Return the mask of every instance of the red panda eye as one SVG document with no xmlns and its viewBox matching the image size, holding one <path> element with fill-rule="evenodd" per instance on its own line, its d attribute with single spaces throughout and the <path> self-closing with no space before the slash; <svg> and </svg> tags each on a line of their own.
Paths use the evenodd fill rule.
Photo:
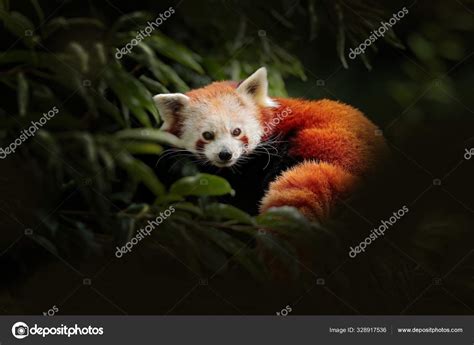
<svg viewBox="0 0 474 345">
<path fill-rule="evenodd" d="M 232 131 L 232 135 L 235 136 L 239 136 L 241 134 L 241 130 L 240 128 L 236 128 Z"/>
<path fill-rule="evenodd" d="M 212 132 L 206 131 L 207 132 L 203 132 L 202 135 L 204 139 L 209 141 L 214 139 L 214 134 Z"/>
</svg>

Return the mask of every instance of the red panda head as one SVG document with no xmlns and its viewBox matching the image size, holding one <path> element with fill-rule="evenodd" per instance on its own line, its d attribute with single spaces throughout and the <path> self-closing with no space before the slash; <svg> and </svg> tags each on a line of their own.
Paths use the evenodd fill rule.
<svg viewBox="0 0 474 345">
<path fill-rule="evenodd" d="M 252 152 L 260 142 L 263 132 L 261 114 L 262 108 L 278 106 L 275 102 L 268 97 L 268 91 L 267 71 L 263 67 L 239 84 L 227 81 L 213 83 L 205 87 L 191 91 L 185 94 L 177 93 L 155 95 L 154 99 L 164 123 L 162 129 L 177 135 L 185 148 L 214 165 L 220 167 L 232 166 L 243 156 Z"/>
</svg>

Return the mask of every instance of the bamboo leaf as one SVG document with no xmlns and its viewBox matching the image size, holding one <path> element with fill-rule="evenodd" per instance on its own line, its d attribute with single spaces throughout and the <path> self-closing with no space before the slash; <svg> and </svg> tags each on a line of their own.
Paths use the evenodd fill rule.
<svg viewBox="0 0 474 345">
<path fill-rule="evenodd" d="M 3 22 L 6 29 L 21 39 L 31 48 L 35 44 L 38 37 L 34 35 L 34 26 L 32 22 L 27 17 L 20 13 L 15 11 L 9 12 L 0 9 L 0 18 Z"/>
<path fill-rule="evenodd" d="M 44 23 L 44 13 L 40 5 L 39 4 L 38 0 L 30 0 L 35 10 L 38 17 L 40 23 Z"/>
<path fill-rule="evenodd" d="M 130 155 L 125 153 L 121 153 L 118 157 L 118 162 L 122 168 L 126 170 L 129 175 L 133 177 L 137 180 L 143 183 L 156 195 L 161 195 L 165 193 L 165 188 L 161 182 L 160 182 L 151 168 L 140 160 L 134 158 Z"/>
<path fill-rule="evenodd" d="M 119 109 L 112 103 L 104 97 L 98 93 L 96 92 L 92 92 L 91 95 L 99 110 L 103 111 L 105 114 L 109 115 L 114 119 L 122 126 L 125 126 L 125 121 L 121 114 Z"/>
<path fill-rule="evenodd" d="M 179 138 L 167 132 L 161 130 L 155 129 L 147 129 L 143 128 L 141 129 L 126 129 L 118 132 L 114 135 L 119 139 L 136 140 L 151 141 L 163 144 L 180 147 L 181 143 Z"/>
<path fill-rule="evenodd" d="M 57 67 L 50 61 L 54 59 L 54 55 L 50 53 L 33 52 L 26 50 L 9 50 L 11 51 L 2 52 L 0 55 L 0 64 L 7 64 L 11 63 L 20 64 L 28 64 L 35 67 L 39 68 L 43 68 L 53 70 Z M 57 56 L 61 56 L 60 54 L 56 54 Z"/>
<path fill-rule="evenodd" d="M 126 105 L 141 124 L 146 127 L 151 127 L 151 123 L 147 113 L 147 111 L 152 114 L 156 121 L 159 122 L 159 115 L 150 93 L 143 84 L 129 74 L 118 64 L 114 63 L 105 72 L 105 79 L 119 99 Z"/>
<path fill-rule="evenodd" d="M 347 61 L 345 55 L 345 43 L 346 37 L 345 30 L 344 17 L 343 12 L 339 4 L 335 3 L 335 8 L 337 16 L 338 23 L 337 38 L 337 51 L 339 55 L 340 60 L 343 66 L 343 67 L 347 69 L 348 67 Z"/>
<path fill-rule="evenodd" d="M 19 73 L 17 77 L 18 81 L 18 88 L 17 95 L 19 114 L 21 116 L 25 116 L 28 107 L 29 95 L 29 87 L 28 82 L 25 77 L 23 72 Z"/>
<path fill-rule="evenodd" d="M 200 208 L 189 202 L 182 202 L 174 204 L 174 207 L 178 210 L 183 210 L 193 214 L 200 217 L 203 217 L 204 215 L 201 209 L 202 208 Z"/>
<path fill-rule="evenodd" d="M 163 147 L 159 145 L 152 143 L 129 142 L 124 142 L 123 146 L 129 153 L 134 154 L 147 154 L 158 155 L 162 153 L 163 151 Z"/>
<path fill-rule="evenodd" d="M 139 78 L 143 83 L 151 92 L 155 94 L 164 93 L 168 93 L 170 92 L 164 85 L 159 82 L 147 77 L 143 75 Z"/>
<path fill-rule="evenodd" d="M 183 65 L 192 69 L 200 74 L 204 74 L 204 71 L 200 64 L 201 58 L 196 54 L 184 46 L 178 43 L 166 36 L 158 32 L 157 32 L 148 39 L 149 44 L 161 54 L 169 58 L 174 60 Z"/>
<path fill-rule="evenodd" d="M 224 204 L 218 203 L 213 203 L 206 206 L 205 210 L 207 215 L 211 217 L 215 218 L 219 220 L 225 219 L 226 220 L 234 220 L 240 223 L 245 224 L 254 224 L 253 218 L 249 215 L 243 211 L 231 205 Z"/>
<path fill-rule="evenodd" d="M 136 27 L 140 24 L 145 24 L 146 22 L 147 21 L 152 19 L 152 16 L 148 13 L 141 11 L 138 11 L 134 12 L 128 13 L 122 16 L 111 26 L 110 30 L 110 34 L 112 34 L 120 30 L 124 27 L 128 25 L 133 25 L 131 26 Z"/>
<path fill-rule="evenodd" d="M 83 26 L 88 27 L 92 27 L 100 30 L 104 30 L 105 28 L 104 24 L 100 21 L 94 18 L 83 17 L 71 18 L 59 17 L 55 17 L 46 23 L 43 28 L 43 38 L 47 38 L 58 30 L 65 29 L 69 29 L 73 27 L 78 27 Z"/>
<path fill-rule="evenodd" d="M 182 221 L 186 223 L 186 225 L 202 235 L 206 239 L 212 242 L 229 254 L 231 255 L 231 259 L 239 263 L 250 273 L 257 279 L 262 279 L 265 275 L 264 269 L 260 261 L 254 253 L 250 251 L 249 247 L 244 243 L 224 232 L 211 227 L 204 227 L 197 225 L 191 221 L 182 219 Z"/>
<path fill-rule="evenodd" d="M 221 177 L 208 174 L 196 174 L 198 175 L 184 177 L 174 183 L 170 188 L 170 193 L 186 196 L 192 195 L 195 196 L 215 196 L 229 194 L 235 194 L 228 181 Z"/>
</svg>

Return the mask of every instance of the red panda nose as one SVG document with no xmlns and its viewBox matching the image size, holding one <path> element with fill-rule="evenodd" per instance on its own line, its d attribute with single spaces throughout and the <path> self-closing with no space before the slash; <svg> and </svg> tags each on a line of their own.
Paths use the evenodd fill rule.
<svg viewBox="0 0 474 345">
<path fill-rule="evenodd" d="M 219 152 L 218 156 L 221 161 L 229 161 L 232 157 L 232 153 L 228 151 L 224 150 L 224 151 Z"/>
</svg>

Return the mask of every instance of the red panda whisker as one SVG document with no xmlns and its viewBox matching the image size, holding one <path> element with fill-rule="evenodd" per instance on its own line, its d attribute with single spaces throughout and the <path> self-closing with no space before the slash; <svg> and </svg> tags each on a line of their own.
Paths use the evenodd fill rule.
<svg viewBox="0 0 474 345">
<path fill-rule="evenodd" d="M 282 158 L 282 155 L 278 154 L 278 151 L 276 151 L 276 153 L 271 152 L 265 149 L 263 150 L 254 150 L 252 153 L 254 154 L 265 153 L 271 156 L 278 157 Z"/>
<path fill-rule="evenodd" d="M 271 149 L 278 152 L 278 148 L 276 146 L 270 145 L 261 145 L 263 146 L 258 146 L 254 149 L 258 149 L 257 150 L 261 148 L 264 149 Z"/>
<path fill-rule="evenodd" d="M 271 155 L 269 151 L 263 146 L 260 147 L 265 150 L 268 156 L 268 159 L 266 164 L 264 168 L 262 169 L 265 170 L 268 166 L 269 164 L 271 159 Z"/>
<path fill-rule="evenodd" d="M 285 143 L 285 141 L 280 141 L 276 142 L 266 142 L 260 143 L 260 144 L 256 146 L 258 147 L 275 147 L 276 144 Z"/>
<path fill-rule="evenodd" d="M 181 162 L 185 159 L 189 157 L 186 156 L 184 157 L 182 157 L 172 164 L 170 168 L 168 169 L 171 170 L 172 170 L 177 164 Z"/>
<path fill-rule="evenodd" d="M 277 142 L 266 142 L 259 145 L 257 146 L 260 147 L 275 147 L 280 144 L 287 143 L 283 141 L 279 141 Z"/>
<path fill-rule="evenodd" d="M 162 153 L 160 157 L 157 161 L 155 165 L 155 167 L 157 167 L 159 163 L 162 159 L 171 155 L 174 153 L 176 153 L 176 149 L 167 149 Z M 188 152 L 185 150 L 183 150 L 183 152 Z"/>
</svg>

